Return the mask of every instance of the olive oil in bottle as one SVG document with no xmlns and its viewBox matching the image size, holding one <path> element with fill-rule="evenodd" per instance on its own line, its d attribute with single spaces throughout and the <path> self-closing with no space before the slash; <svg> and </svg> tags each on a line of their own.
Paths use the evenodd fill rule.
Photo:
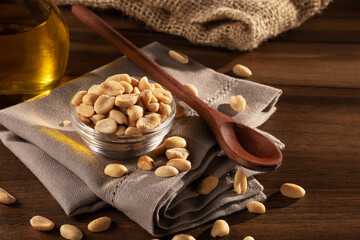
<svg viewBox="0 0 360 240">
<path fill-rule="evenodd" d="M 67 27 L 58 8 L 50 0 L 0 0 L 0 95 L 21 95 L 34 96 L 45 92 L 54 88 L 62 77 L 66 67 L 68 57 L 69 45 L 69 37 Z"/>
</svg>

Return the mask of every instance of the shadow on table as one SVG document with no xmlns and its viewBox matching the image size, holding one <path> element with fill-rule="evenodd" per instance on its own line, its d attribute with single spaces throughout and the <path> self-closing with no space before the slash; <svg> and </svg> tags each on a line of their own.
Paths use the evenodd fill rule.
<svg viewBox="0 0 360 240">
<path fill-rule="evenodd" d="M 283 208 L 293 204 L 294 203 L 299 199 L 295 199 L 284 197 L 279 190 L 268 197 L 265 203 L 266 208 Z"/>
</svg>

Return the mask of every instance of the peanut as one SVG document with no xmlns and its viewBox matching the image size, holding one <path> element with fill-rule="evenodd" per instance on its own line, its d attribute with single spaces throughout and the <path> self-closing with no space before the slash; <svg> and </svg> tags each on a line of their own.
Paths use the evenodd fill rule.
<svg viewBox="0 0 360 240">
<path fill-rule="evenodd" d="M 192 235 L 186 234 L 179 234 L 175 235 L 172 239 L 173 240 L 196 240 Z"/>
<path fill-rule="evenodd" d="M 175 119 L 179 118 L 183 116 L 185 112 L 185 108 L 183 106 L 177 105 L 176 108 Z"/>
<path fill-rule="evenodd" d="M 165 143 L 165 147 L 168 149 L 175 148 L 186 148 L 186 146 L 187 144 L 185 139 L 177 136 L 175 136 L 167 138 L 164 142 Z"/>
<path fill-rule="evenodd" d="M 159 108 L 159 103 L 149 103 L 147 106 L 147 110 L 151 112 L 155 112 L 154 113 L 158 112 Z"/>
<path fill-rule="evenodd" d="M 101 217 L 96 219 L 92 221 L 88 224 L 88 230 L 91 232 L 102 232 L 107 230 L 110 226 L 111 222 L 111 218 L 110 218 L 106 216 L 105 217 Z"/>
<path fill-rule="evenodd" d="M 125 114 L 120 111 L 116 110 L 115 111 L 114 109 L 109 111 L 109 116 L 108 116 L 109 118 L 115 120 L 118 124 L 122 125 L 120 124 L 127 124 L 128 120 Z"/>
<path fill-rule="evenodd" d="M 164 103 L 166 104 L 170 104 L 172 101 L 172 96 L 170 92 L 160 88 L 155 88 L 152 92 L 152 93 L 159 101 Z"/>
<path fill-rule="evenodd" d="M 125 135 L 129 135 L 136 136 L 142 135 L 142 131 L 135 127 L 128 127 L 125 131 Z"/>
<path fill-rule="evenodd" d="M 49 231 L 53 229 L 55 225 L 54 222 L 44 217 L 40 216 L 35 216 L 30 219 L 30 223 L 33 228 L 40 231 Z"/>
<path fill-rule="evenodd" d="M 155 96 L 153 94 L 150 101 L 150 103 L 159 103 L 159 102 Z"/>
<path fill-rule="evenodd" d="M 154 88 L 159 88 L 164 89 L 161 85 L 157 83 L 153 83 Z"/>
<path fill-rule="evenodd" d="M 124 126 L 118 126 L 117 130 L 113 133 L 116 135 L 121 136 L 125 134 L 126 127 Z"/>
<path fill-rule="evenodd" d="M 246 204 L 246 206 L 249 212 L 254 213 L 259 213 L 261 214 L 266 212 L 266 210 L 265 206 L 261 203 L 257 201 L 251 201 Z"/>
<path fill-rule="evenodd" d="M 151 151 L 151 154 L 156 157 L 159 156 L 164 155 L 167 149 L 166 150 L 165 145 L 164 143 L 160 145 L 156 148 Z"/>
<path fill-rule="evenodd" d="M 138 160 L 137 164 L 138 168 L 142 169 L 143 170 L 152 170 L 154 167 L 154 161 L 151 157 L 144 155 L 145 156 L 141 156 Z"/>
<path fill-rule="evenodd" d="M 133 91 L 132 93 L 139 94 L 141 93 L 139 89 L 136 87 L 135 88 L 134 86 Z"/>
<path fill-rule="evenodd" d="M 91 117 L 90 118 L 90 119 L 93 123 L 95 126 L 96 124 L 99 120 L 105 119 L 105 115 L 101 114 L 96 114 Z"/>
<path fill-rule="evenodd" d="M 129 115 L 128 118 L 128 127 L 136 127 L 137 122 L 138 120 L 131 119 Z"/>
<path fill-rule="evenodd" d="M 91 119 L 82 115 L 78 113 L 77 115 L 80 121 L 87 125 L 91 124 L 92 123 Z"/>
<path fill-rule="evenodd" d="M 174 176 L 178 174 L 179 173 L 177 169 L 175 167 L 169 166 L 162 166 L 158 168 L 155 171 L 155 175 L 159 177 L 165 178 Z"/>
<path fill-rule="evenodd" d="M 96 101 L 99 96 L 98 94 L 94 93 L 87 93 L 87 94 L 83 96 L 82 101 L 85 104 L 89 105 L 94 106 L 94 105 Z"/>
<path fill-rule="evenodd" d="M 100 84 L 100 86 L 103 92 L 108 95 L 116 97 L 114 96 L 120 95 L 125 91 L 124 87 L 117 82 L 113 81 L 107 81 L 109 82 L 104 82 Z"/>
<path fill-rule="evenodd" d="M 133 77 L 130 77 L 131 81 L 131 84 L 134 88 L 138 86 L 139 82 L 140 81 Z"/>
<path fill-rule="evenodd" d="M 15 202 L 16 202 L 16 198 L 10 194 L 10 193 L 5 190 L 1 188 L 0 189 L 0 203 L 7 204 L 11 204 Z"/>
<path fill-rule="evenodd" d="M 76 112 L 80 114 L 85 117 L 90 117 L 95 114 L 94 108 L 93 106 L 84 104 L 85 103 L 82 103 L 76 107 Z"/>
<path fill-rule="evenodd" d="M 195 96 L 198 96 L 198 91 L 196 87 L 194 85 L 190 84 L 184 84 L 184 86 L 188 88 Z"/>
<path fill-rule="evenodd" d="M 169 55 L 171 58 L 179 63 L 183 64 L 187 64 L 189 61 L 189 60 L 188 56 L 185 55 L 176 51 L 172 50 L 170 50 L 169 53 Z"/>
<path fill-rule="evenodd" d="M 211 232 L 211 236 L 215 238 L 216 237 L 223 237 L 227 235 L 229 235 L 230 229 L 228 224 L 225 220 L 221 220 L 222 219 L 215 221 L 215 222 L 212 227 Z"/>
<path fill-rule="evenodd" d="M 74 106 L 79 106 L 82 102 L 83 95 L 84 97 L 87 93 L 87 91 L 80 91 L 76 93 L 71 102 Z"/>
<path fill-rule="evenodd" d="M 159 106 L 158 113 L 162 114 L 163 115 L 169 116 L 171 112 L 171 106 L 167 104 L 165 104 L 161 102 Z"/>
<path fill-rule="evenodd" d="M 205 195 L 210 193 L 211 192 L 217 187 L 218 183 L 218 178 L 214 176 L 209 176 L 205 178 L 199 183 L 199 184 L 197 188 L 197 192 L 201 194 L 205 194 Z"/>
<path fill-rule="evenodd" d="M 81 240 L 83 236 L 83 233 L 76 227 L 72 225 L 68 224 L 65 224 L 60 227 L 60 232 L 61 236 L 65 238 L 65 239 L 72 240 Z"/>
<path fill-rule="evenodd" d="M 161 120 L 158 114 L 154 113 L 146 115 L 138 120 L 136 124 L 136 127 L 140 130 L 144 132 L 149 131 L 155 128 L 160 125 L 161 121 Z"/>
<path fill-rule="evenodd" d="M 63 126 L 68 126 L 72 123 L 68 120 L 64 120 L 63 122 Z"/>
<path fill-rule="evenodd" d="M 109 164 L 105 167 L 104 172 L 105 174 L 111 177 L 116 178 L 121 177 L 130 172 L 128 170 L 124 165 L 120 164 Z"/>
<path fill-rule="evenodd" d="M 88 93 L 92 93 L 96 94 L 100 96 L 100 95 L 105 94 L 105 93 L 100 86 L 101 85 L 95 85 L 91 86 L 88 90 Z"/>
<path fill-rule="evenodd" d="M 122 93 L 127 94 L 132 93 L 133 89 L 133 87 L 130 83 L 123 81 L 119 82 L 119 84 L 124 88 L 124 92 Z"/>
<path fill-rule="evenodd" d="M 98 97 L 94 105 L 94 109 L 96 113 L 101 114 L 105 114 L 111 110 L 114 106 L 115 102 L 115 99 L 116 98 L 105 95 L 102 95 Z"/>
<path fill-rule="evenodd" d="M 139 95 L 140 94 L 126 94 L 122 95 L 118 95 L 115 100 L 115 105 L 119 107 L 128 107 L 132 106 L 138 101 Z"/>
<path fill-rule="evenodd" d="M 245 77 L 250 77 L 252 74 L 251 70 L 245 66 L 240 64 L 236 64 L 235 66 L 234 64 L 233 70 L 232 68 L 234 74 L 238 75 L 237 76 L 243 77 L 247 78 Z"/>
<path fill-rule="evenodd" d="M 151 85 L 148 81 L 148 78 L 145 76 L 141 78 L 138 84 L 138 86 L 137 86 L 140 91 L 142 91 L 146 89 L 151 91 L 152 89 Z"/>
<path fill-rule="evenodd" d="M 191 162 L 187 160 L 179 158 L 169 160 L 166 164 L 166 166 L 171 166 L 176 168 L 177 170 L 182 171 L 190 170 L 191 168 Z"/>
<path fill-rule="evenodd" d="M 136 121 L 142 117 L 144 113 L 144 112 L 143 108 L 137 105 L 134 105 L 132 106 L 127 109 L 127 113 L 130 119 Z"/>
<path fill-rule="evenodd" d="M 281 194 L 284 196 L 291 198 L 299 198 L 303 197 L 306 193 L 304 189 L 300 186 L 295 184 L 289 183 L 285 183 L 281 185 L 280 190 Z"/>
<path fill-rule="evenodd" d="M 150 102 L 152 98 L 152 94 L 150 90 L 146 89 L 144 90 L 140 93 L 140 100 L 144 106 L 147 106 Z"/>
<path fill-rule="evenodd" d="M 187 149 L 183 148 L 172 148 L 167 150 L 165 156 L 166 154 L 166 156 L 169 160 L 172 159 L 176 158 L 187 159 L 189 155 L 189 151 Z"/>
<path fill-rule="evenodd" d="M 247 236 L 242 240 L 256 240 L 251 236 Z"/>
<path fill-rule="evenodd" d="M 238 96 L 233 96 L 229 98 L 229 103 L 232 109 L 237 112 L 243 112 L 245 110 L 246 104 L 246 100 L 240 95 L 236 95 Z"/>
<path fill-rule="evenodd" d="M 130 83 L 132 82 L 130 76 L 127 74 L 115 74 L 117 75 L 113 75 L 107 78 L 105 81 L 114 81 L 119 83 L 120 82 L 124 81 Z"/>
<path fill-rule="evenodd" d="M 98 121 L 97 122 L 95 126 L 95 130 L 104 133 L 114 133 L 117 129 L 117 124 L 115 120 L 110 118 L 106 118 Z"/>
<path fill-rule="evenodd" d="M 234 189 L 237 194 L 241 194 L 245 192 L 246 192 L 247 188 L 247 180 L 245 172 L 240 169 L 236 172 L 234 179 L 234 184 L 233 182 Z"/>
</svg>

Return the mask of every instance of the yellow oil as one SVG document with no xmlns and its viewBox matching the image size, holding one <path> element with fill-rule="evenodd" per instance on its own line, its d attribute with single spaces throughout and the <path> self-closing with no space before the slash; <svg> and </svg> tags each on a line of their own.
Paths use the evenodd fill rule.
<svg viewBox="0 0 360 240">
<path fill-rule="evenodd" d="M 0 12 L 5 14 L 3 19 L 0 19 L 0 95 L 16 95 L 33 96 L 47 92 L 56 86 L 64 73 L 67 63 L 69 48 L 69 37 L 67 27 L 58 8 L 52 2 L 45 0 L 30 0 L 32 5 L 30 7 L 24 4 L 10 4 L 14 1 L 6 1 L 0 4 Z"/>
</svg>

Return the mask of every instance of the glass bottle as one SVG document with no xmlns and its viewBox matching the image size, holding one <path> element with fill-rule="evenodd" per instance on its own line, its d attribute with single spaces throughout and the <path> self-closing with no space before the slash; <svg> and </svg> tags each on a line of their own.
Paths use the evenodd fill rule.
<svg viewBox="0 0 360 240">
<path fill-rule="evenodd" d="M 67 64 L 69 48 L 69 37 L 68 30 L 60 11 L 50 0 L 0 0 L 0 95 L 9 95 L 34 96 L 48 91 L 55 87 L 62 77 Z"/>
</svg>

